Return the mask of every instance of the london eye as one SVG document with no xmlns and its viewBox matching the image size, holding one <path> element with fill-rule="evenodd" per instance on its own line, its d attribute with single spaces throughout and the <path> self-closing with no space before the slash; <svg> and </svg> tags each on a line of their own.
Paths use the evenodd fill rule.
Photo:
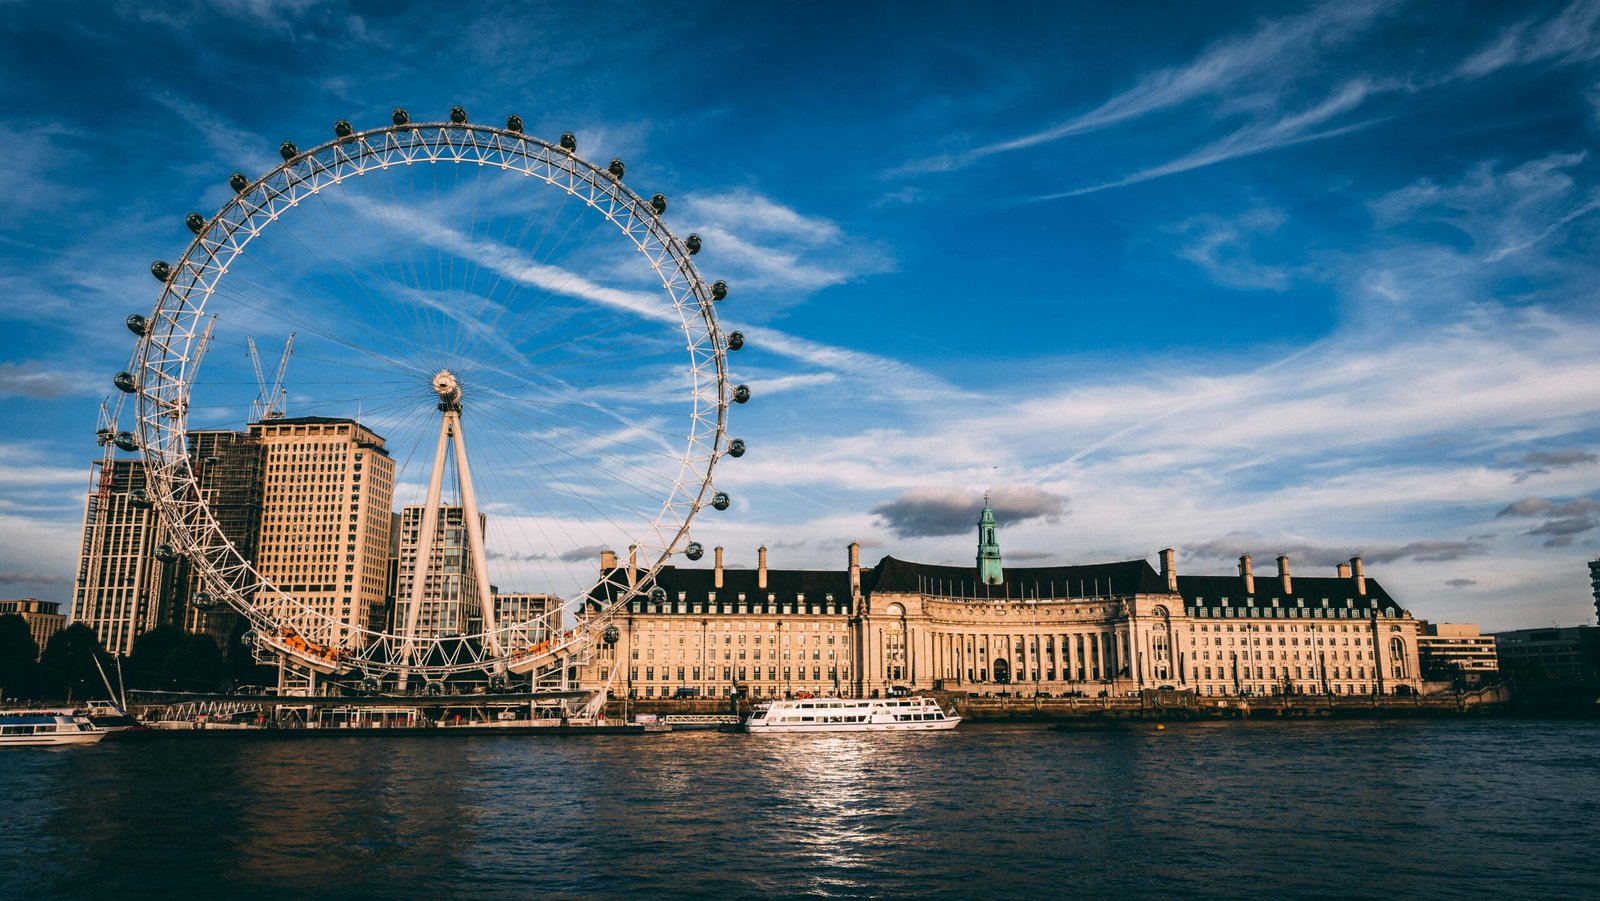
<svg viewBox="0 0 1600 901">
<path fill-rule="evenodd" d="M 695 263 L 702 239 L 669 229 L 666 197 L 628 188 L 621 158 L 602 166 L 582 158 L 571 132 L 549 141 L 528 134 L 517 115 L 498 127 L 475 123 L 457 106 L 446 121 L 417 124 L 400 108 L 387 126 L 361 130 L 340 120 L 331 140 L 305 151 L 285 141 L 276 164 L 258 177 L 234 173 L 215 213 L 183 217 L 191 238 L 176 259 L 150 266 L 161 287 L 152 312 L 128 317 L 137 342 L 128 368 L 113 381 L 134 403 L 137 430 L 115 435 L 118 448 L 141 456 L 170 555 L 188 559 L 203 589 L 189 603 L 230 608 L 248 622 L 248 638 L 261 653 L 318 673 L 379 683 L 532 673 L 575 660 L 606 639 L 613 613 L 652 585 L 654 575 L 676 556 L 700 559 L 690 527 L 705 507 L 726 511 L 733 500 L 714 483 L 718 460 L 746 451 L 728 432 L 729 406 L 749 400 L 749 389 L 730 378 L 727 355 L 745 340 L 720 328 L 717 312 L 729 286 L 702 277 Z M 287 493 L 264 514 L 278 541 L 245 547 L 206 481 L 196 435 L 230 427 L 254 404 L 252 435 L 276 436 L 287 452 L 262 475 Z M 286 390 L 265 392 L 254 350 L 256 341 L 294 343 Z M 295 440 L 290 424 L 348 423 L 355 451 L 341 456 Z M 372 535 L 390 536 L 387 607 L 375 606 L 369 592 Z M 536 610 L 502 606 L 494 598 L 520 592 L 550 599 Z M 628 565 L 596 566 L 602 552 L 627 555 Z M 307 484 L 330 490 L 293 495 Z"/>
</svg>

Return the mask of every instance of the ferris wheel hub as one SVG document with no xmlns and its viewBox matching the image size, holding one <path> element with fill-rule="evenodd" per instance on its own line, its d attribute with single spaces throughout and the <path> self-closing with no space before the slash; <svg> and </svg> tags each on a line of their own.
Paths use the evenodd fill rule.
<svg viewBox="0 0 1600 901">
<path fill-rule="evenodd" d="M 440 399 L 440 410 L 459 409 L 462 392 L 458 377 L 448 369 L 442 369 L 433 376 L 431 386 Z"/>
</svg>

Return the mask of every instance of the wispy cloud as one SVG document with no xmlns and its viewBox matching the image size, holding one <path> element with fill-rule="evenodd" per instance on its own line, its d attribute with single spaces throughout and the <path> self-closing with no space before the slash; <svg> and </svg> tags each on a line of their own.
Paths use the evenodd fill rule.
<svg viewBox="0 0 1600 901">
<path fill-rule="evenodd" d="M 1205 213 L 1180 223 L 1174 230 L 1187 239 L 1177 252 L 1179 257 L 1200 266 L 1219 284 L 1250 290 L 1283 290 L 1290 284 L 1290 272 L 1286 267 L 1265 265 L 1252 258 L 1251 245 L 1258 236 L 1269 236 L 1286 222 L 1287 216 L 1280 210 L 1259 208 L 1235 217 L 1226 217 Z"/>
<path fill-rule="evenodd" d="M 0 362 L 0 396 L 11 396 L 45 400 L 50 400 L 73 394 L 95 393 L 85 384 L 86 380 L 81 374 L 66 372 L 52 368 L 39 361 L 23 361 L 19 362 Z"/>
<path fill-rule="evenodd" d="M 1028 149 L 1136 119 L 1198 100 L 1242 89 L 1259 90 L 1263 80 L 1276 81 L 1300 67 L 1323 48 L 1342 41 L 1363 29 L 1394 4 L 1390 2 L 1326 3 L 1301 16 L 1266 21 L 1250 34 L 1217 41 L 1188 64 L 1162 69 L 1143 77 L 1131 88 L 1116 95 L 1094 109 L 1038 131 L 963 151 L 919 160 L 902 167 L 901 173 L 946 172 L 965 168 L 994 155 Z"/>
<path fill-rule="evenodd" d="M 1600 57 L 1600 0 L 1577 0 L 1550 17 L 1524 20 L 1512 26 L 1493 41 L 1464 60 L 1456 70 L 1457 77 L 1478 78 L 1511 66 L 1548 62 L 1563 64 L 1583 62 Z"/>
<path fill-rule="evenodd" d="M 1274 557 L 1280 554 L 1289 556 L 1291 562 L 1321 567 L 1332 567 L 1359 555 L 1367 563 L 1386 564 L 1406 560 L 1421 562 L 1447 562 L 1490 553 L 1488 546 L 1480 542 L 1444 539 L 1427 539 L 1392 545 L 1330 547 L 1306 544 L 1290 539 L 1273 540 L 1238 533 L 1184 547 L 1186 555 L 1205 558 L 1232 560 L 1246 554 L 1264 557 Z"/>
<path fill-rule="evenodd" d="M 683 221 L 687 230 L 698 232 L 705 241 L 705 255 L 699 261 L 730 281 L 736 291 L 746 288 L 780 296 L 774 299 L 794 303 L 809 293 L 893 268 L 888 253 L 867 241 L 847 235 L 838 224 L 826 218 L 805 215 L 751 189 L 740 189 L 725 193 L 691 194 L 684 198 Z"/>
<path fill-rule="evenodd" d="M 1371 125 L 1378 120 L 1368 120 L 1322 129 L 1324 124 L 1361 106 L 1372 94 L 1396 87 L 1379 85 L 1367 79 L 1358 79 L 1347 83 L 1321 102 L 1311 108 L 1267 122 L 1249 124 L 1210 144 L 1158 165 L 1149 167 L 1112 181 L 1062 192 L 1041 195 L 1032 199 L 1042 201 L 1079 196 L 1132 185 L 1290 146 L 1337 137 Z"/>
</svg>

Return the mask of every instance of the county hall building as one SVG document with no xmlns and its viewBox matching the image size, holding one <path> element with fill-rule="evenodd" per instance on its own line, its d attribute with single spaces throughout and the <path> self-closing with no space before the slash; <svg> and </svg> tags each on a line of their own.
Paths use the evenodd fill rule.
<svg viewBox="0 0 1600 901">
<path fill-rule="evenodd" d="M 1293 576 L 1287 555 L 1278 557 L 1276 571 L 1256 576 L 1249 555 L 1241 558 L 1237 576 L 1178 575 L 1173 549 L 1162 550 L 1159 570 L 1145 560 L 1054 567 L 1004 567 L 992 511 L 986 504 L 980 515 L 978 552 L 974 567 L 919 564 L 887 556 L 871 567 L 860 566 L 859 545 L 850 544 L 844 570 L 770 570 L 762 547 L 755 569 L 726 569 L 720 547 L 711 570 L 664 567 L 616 616 L 619 640 L 602 651 L 587 674 L 637 698 L 724 696 L 736 688 L 759 698 L 802 693 L 871 696 L 922 690 L 1116 697 L 1147 688 L 1192 690 L 1202 697 L 1284 694 L 1409 694 L 1420 689 L 1416 620 L 1364 571 L 1358 556 L 1329 577 Z M 601 568 L 619 570 L 615 555 L 605 553 Z"/>
</svg>

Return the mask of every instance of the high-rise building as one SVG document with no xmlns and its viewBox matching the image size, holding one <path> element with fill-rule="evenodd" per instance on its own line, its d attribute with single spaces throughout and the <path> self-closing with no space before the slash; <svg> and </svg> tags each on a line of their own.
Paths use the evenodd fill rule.
<svg viewBox="0 0 1600 901">
<path fill-rule="evenodd" d="M 421 604 L 417 614 L 414 635 L 423 639 L 475 634 L 482 629 L 482 599 L 462 505 L 442 505 L 435 522 Z M 417 554 L 425 506 L 408 504 L 401 511 L 401 532 L 393 620 L 394 632 L 403 634 L 408 625 Z M 479 513 L 480 534 L 486 525 L 486 517 Z"/>
<path fill-rule="evenodd" d="M 210 514 L 226 538 L 245 560 L 255 561 L 261 520 L 263 481 L 263 446 L 248 433 L 228 430 L 195 430 L 187 434 L 189 457 L 199 490 Z M 193 603 L 196 595 L 209 590 L 196 570 L 185 560 L 177 562 L 182 572 L 179 580 L 183 627 L 188 631 L 210 635 L 221 648 L 226 648 L 239 616 L 226 604 L 198 606 Z"/>
<path fill-rule="evenodd" d="M 382 627 L 390 543 L 394 466 L 381 437 L 352 419 L 309 416 L 252 422 L 248 436 L 261 446 L 262 483 L 260 535 L 256 551 L 258 573 L 280 589 L 334 622 L 325 634 L 307 637 L 337 646 L 353 647 L 359 643 L 354 630 Z"/>
<path fill-rule="evenodd" d="M 165 602 L 163 587 L 171 568 L 156 558 L 157 514 L 145 497 L 147 488 L 144 467 L 139 460 L 104 460 L 93 463 L 95 471 L 85 507 L 83 536 L 75 582 L 71 614 L 72 620 L 89 626 L 109 653 L 130 655 L 135 638 L 171 616 L 170 603 Z"/>
<path fill-rule="evenodd" d="M 1592 595 L 1596 612 L 1597 623 L 1600 623 L 1600 556 L 1596 560 L 1589 562 L 1589 568 L 1591 576 Z"/>
<path fill-rule="evenodd" d="M 31 597 L 13 600 L 0 600 L 0 615 L 13 614 L 21 616 L 28 627 L 41 655 L 50 637 L 60 631 L 65 623 L 65 616 L 59 612 L 60 603 L 40 600 Z"/>
<path fill-rule="evenodd" d="M 510 649 L 529 647 L 550 638 L 552 633 L 562 630 L 563 617 L 561 609 L 562 599 L 547 594 L 494 592 L 494 606 L 495 622 L 499 629 L 501 647 Z M 548 618 L 544 618 L 547 613 L 554 613 Z"/>
</svg>

